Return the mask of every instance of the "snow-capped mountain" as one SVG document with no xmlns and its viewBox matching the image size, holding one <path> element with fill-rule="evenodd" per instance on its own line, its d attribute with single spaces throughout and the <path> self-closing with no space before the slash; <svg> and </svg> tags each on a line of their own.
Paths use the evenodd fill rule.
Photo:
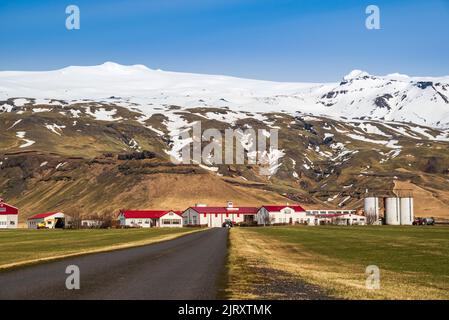
<svg viewBox="0 0 449 320">
<path fill-rule="evenodd" d="M 96 212 L 110 214 L 120 207 L 127 206 L 184 208 L 196 202 L 219 203 L 232 199 L 241 204 L 252 205 L 293 201 L 320 208 L 358 208 L 367 189 L 387 190 L 412 189 L 416 196 L 416 210 L 425 215 L 446 216 L 449 203 L 449 102 L 449 78 L 419 78 L 396 74 L 378 77 L 356 69 L 336 83 L 284 83 L 243 79 L 221 76 L 178 73 L 153 70 L 141 65 L 124 66 L 113 63 L 90 67 L 72 67 L 46 72 L 0 72 L 0 196 L 13 200 L 30 212 L 70 208 L 88 213 Z M 259 174 L 258 166 L 217 164 L 209 162 L 175 165 L 169 158 L 180 156 L 181 148 L 191 142 L 191 138 L 183 138 L 180 133 L 189 131 L 200 120 L 202 129 L 247 129 L 262 130 L 267 138 L 271 129 L 278 129 L 279 149 L 269 153 L 269 176 Z M 249 156 L 254 141 L 243 133 L 237 139 Z"/>
<path fill-rule="evenodd" d="M 253 80 L 224 76 L 169 72 L 150 69 L 142 65 L 125 66 L 110 62 L 98 66 L 78 67 L 73 66 L 58 70 L 42 72 L 0 72 L 0 111 L 7 111 L 25 104 L 46 105 L 53 103 L 57 100 L 67 103 L 91 101 L 113 103 L 120 106 L 138 109 L 149 117 L 162 107 L 172 105 L 188 108 L 197 107 L 225 107 L 237 113 L 253 113 L 282 112 L 290 114 L 306 113 L 318 116 L 327 116 L 340 118 L 382 120 L 412 123 L 439 128 L 449 128 L 449 77 L 432 78 L 428 77 L 411 77 L 399 74 L 392 74 L 385 76 L 374 76 L 359 70 L 355 70 L 343 77 L 340 83 L 288 83 Z"/>
</svg>

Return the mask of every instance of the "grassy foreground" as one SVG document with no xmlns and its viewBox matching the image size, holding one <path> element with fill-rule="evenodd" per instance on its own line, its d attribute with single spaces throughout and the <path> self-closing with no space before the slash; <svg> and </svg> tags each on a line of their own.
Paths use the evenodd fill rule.
<svg viewBox="0 0 449 320">
<path fill-rule="evenodd" d="M 111 250 L 147 244 L 160 241 L 172 239 L 182 235 L 197 231 L 187 228 L 152 228 L 150 229 L 100 229 L 78 230 L 28 230 L 24 229 L 0 231 L 0 270 L 24 264 L 32 263 L 74 255 Z"/>
<path fill-rule="evenodd" d="M 350 227 L 326 226 L 320 227 L 287 227 L 235 228 L 231 231 L 231 244 L 228 263 L 228 288 L 226 293 L 228 298 L 275 298 L 286 299 L 297 298 L 293 292 L 299 288 L 291 288 L 296 280 L 302 281 L 322 289 L 325 293 L 335 298 L 356 299 L 449 299 L 449 227 L 443 227 L 356 226 Z M 365 270 L 368 265 L 377 265 L 380 269 L 380 290 L 367 289 Z"/>
</svg>

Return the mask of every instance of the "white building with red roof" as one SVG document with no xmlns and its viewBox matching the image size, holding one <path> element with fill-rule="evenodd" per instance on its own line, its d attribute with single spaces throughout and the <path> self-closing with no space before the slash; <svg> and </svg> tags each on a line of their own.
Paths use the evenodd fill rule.
<svg viewBox="0 0 449 320">
<path fill-rule="evenodd" d="M 120 226 L 125 227 L 146 228 L 155 227 L 183 227 L 182 213 L 178 211 L 168 210 L 121 210 L 118 216 L 118 219 Z"/>
<path fill-rule="evenodd" d="M 305 209 L 298 205 L 263 205 L 258 211 L 256 217 L 257 224 L 262 225 L 287 224 L 300 224 L 305 223 L 307 218 Z"/>
<path fill-rule="evenodd" d="M 46 213 L 37 214 L 27 219 L 28 229 L 55 229 L 66 228 L 71 226 L 72 219 L 73 218 L 61 212 L 50 212 Z"/>
<path fill-rule="evenodd" d="M 233 224 L 244 223 L 250 224 L 255 223 L 255 219 L 258 209 L 257 207 L 234 207 L 231 201 L 226 207 L 211 207 L 204 205 L 199 205 L 190 207 L 184 211 L 182 215 L 184 220 L 183 221 L 184 225 L 195 226 L 222 227 L 227 222 L 232 222 Z"/>
<path fill-rule="evenodd" d="M 19 212 L 18 208 L 17 208 L 6 203 L 0 197 L 0 229 L 13 229 L 17 228 L 18 224 L 18 216 Z"/>
</svg>

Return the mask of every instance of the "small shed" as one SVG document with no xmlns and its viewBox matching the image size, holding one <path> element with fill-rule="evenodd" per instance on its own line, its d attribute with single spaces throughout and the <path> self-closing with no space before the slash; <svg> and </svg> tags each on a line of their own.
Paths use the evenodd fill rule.
<svg viewBox="0 0 449 320">
<path fill-rule="evenodd" d="M 38 214 L 29 218 L 28 219 L 28 229 L 60 229 L 67 228 L 71 226 L 72 218 L 69 216 L 61 212 L 50 212 Z"/>
</svg>

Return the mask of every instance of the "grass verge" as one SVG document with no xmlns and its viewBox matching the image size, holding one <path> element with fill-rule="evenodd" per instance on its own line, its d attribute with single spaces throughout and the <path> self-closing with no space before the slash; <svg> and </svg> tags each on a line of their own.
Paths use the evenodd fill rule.
<svg viewBox="0 0 449 320">
<path fill-rule="evenodd" d="M 5 230 L 0 232 L 0 270 L 30 264 L 78 255 L 107 251 L 139 246 L 173 239 L 200 230 L 187 228 L 152 228 L 150 229 L 100 229 L 78 230 Z"/>
<path fill-rule="evenodd" d="M 251 298 L 268 299 L 301 299 L 301 292 L 305 293 L 302 298 L 311 299 L 321 298 L 320 289 L 324 296 L 347 299 L 449 299 L 449 227 L 398 227 L 388 226 L 372 227 L 368 226 L 352 227 L 317 227 L 290 227 L 240 228 L 236 228 L 231 231 L 231 243 L 227 267 L 228 275 L 227 297 L 233 299 Z M 369 264 L 380 267 L 380 290 L 371 290 L 366 288 L 366 268 Z M 300 284 L 304 282 L 319 290 L 307 292 Z"/>
</svg>

